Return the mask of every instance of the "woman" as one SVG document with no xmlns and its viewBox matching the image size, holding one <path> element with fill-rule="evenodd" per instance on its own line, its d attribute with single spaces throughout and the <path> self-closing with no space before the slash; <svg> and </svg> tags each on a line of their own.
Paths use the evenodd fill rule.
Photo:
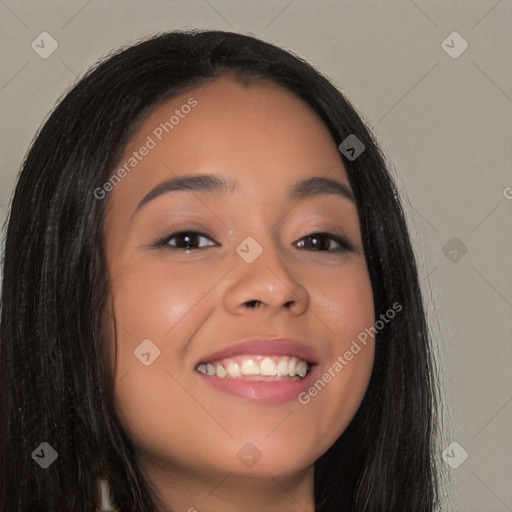
<svg viewBox="0 0 512 512">
<path fill-rule="evenodd" d="M 109 509 L 98 482 L 109 482 L 115 503 L 121 511 L 187 510 L 432 511 L 439 505 L 434 454 L 436 382 L 414 256 L 396 190 L 377 145 L 352 106 L 325 77 L 291 53 L 251 37 L 218 31 L 164 33 L 120 51 L 95 67 L 64 97 L 42 128 L 26 157 L 13 200 L 6 237 L 1 324 L 1 430 L 2 448 L 0 510 L 90 510 L 98 500 Z"/>
</svg>

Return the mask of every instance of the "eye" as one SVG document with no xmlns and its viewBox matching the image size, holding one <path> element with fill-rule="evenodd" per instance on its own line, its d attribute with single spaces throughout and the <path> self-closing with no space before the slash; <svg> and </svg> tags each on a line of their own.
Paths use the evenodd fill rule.
<svg viewBox="0 0 512 512">
<path fill-rule="evenodd" d="M 328 233 L 312 233 L 303 238 L 296 243 L 301 248 L 307 249 L 312 248 L 313 251 L 328 252 L 336 252 L 355 251 L 355 247 L 345 237 Z M 308 240 L 308 242 L 304 241 Z"/>
<path fill-rule="evenodd" d="M 171 249 L 180 250 L 186 253 L 190 253 L 194 250 L 216 245 L 215 242 L 202 247 L 196 247 L 200 240 L 200 239 L 207 240 L 212 240 L 209 236 L 204 233 L 193 231 L 178 231 L 156 242 L 156 245 L 160 247 L 166 247 Z M 174 240 L 174 244 L 170 242 Z"/>
<path fill-rule="evenodd" d="M 210 236 L 205 233 L 189 230 L 183 230 L 167 236 L 155 242 L 154 246 L 190 253 L 194 251 L 217 245 Z M 332 252 L 330 253 L 350 251 L 354 252 L 356 249 L 350 241 L 342 236 L 329 233 L 313 233 L 304 237 L 296 243 L 300 249 L 310 250 L 316 252 Z M 199 245 L 201 240 L 210 240 L 212 243 L 203 244 L 202 246 Z"/>
</svg>

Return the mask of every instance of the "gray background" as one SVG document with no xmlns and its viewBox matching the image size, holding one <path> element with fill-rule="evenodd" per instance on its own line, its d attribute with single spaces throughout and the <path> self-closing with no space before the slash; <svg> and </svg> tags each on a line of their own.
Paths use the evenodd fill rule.
<svg viewBox="0 0 512 512">
<path fill-rule="evenodd" d="M 1 118 L 0 223 L 4 221 L 20 163 L 38 127 L 64 92 L 89 66 L 111 50 L 158 31 L 195 27 L 236 31 L 255 36 L 290 49 L 330 76 L 360 111 L 385 151 L 404 197 L 417 253 L 433 333 L 438 345 L 438 360 L 443 376 L 445 425 L 438 455 L 453 488 L 447 490 L 443 511 L 512 511 L 511 427 L 512 423 L 511 331 L 512 289 L 510 220 L 512 205 L 511 142 L 512 85 L 511 80 L 512 0 L 440 2 L 399 0 L 388 2 L 366 1 L 234 1 L 218 0 L 121 2 L 117 1 L 0 1 L 1 51 L 0 100 Z M 56 51 L 44 60 L 30 45 L 46 31 L 59 43 Z M 470 46 L 454 59 L 445 50 L 460 52 L 461 42 L 447 36 L 456 30 Z M 455 441 L 469 454 L 463 464 L 461 448 L 450 449 L 443 460 L 441 451 Z"/>
</svg>

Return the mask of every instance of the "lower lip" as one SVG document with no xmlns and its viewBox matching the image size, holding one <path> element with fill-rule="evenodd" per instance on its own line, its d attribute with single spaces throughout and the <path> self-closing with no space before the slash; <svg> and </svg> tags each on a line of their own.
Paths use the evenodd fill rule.
<svg viewBox="0 0 512 512">
<path fill-rule="evenodd" d="M 287 402 L 293 400 L 298 400 L 298 396 L 301 392 L 305 392 L 311 386 L 315 379 L 317 367 L 316 365 L 305 377 L 299 380 L 284 380 L 271 382 L 248 380 L 233 378 L 222 378 L 211 376 L 198 372 L 199 376 L 204 379 L 207 384 L 219 390 L 232 395 L 253 400 L 259 403 L 266 404 L 278 404 Z"/>
</svg>

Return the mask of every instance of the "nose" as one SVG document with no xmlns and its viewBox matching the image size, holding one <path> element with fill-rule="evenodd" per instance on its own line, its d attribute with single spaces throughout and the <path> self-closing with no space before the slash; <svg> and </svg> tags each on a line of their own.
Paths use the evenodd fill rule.
<svg viewBox="0 0 512 512">
<path fill-rule="evenodd" d="M 247 310 L 264 310 L 267 315 L 279 314 L 282 310 L 286 310 L 293 315 L 301 315 L 308 309 L 310 300 L 308 291 L 300 282 L 297 276 L 293 275 L 286 267 L 283 261 L 283 256 L 274 248 L 268 245 L 254 262 L 248 263 L 236 255 L 235 269 L 229 273 L 230 282 L 224 296 L 224 303 L 227 310 L 233 314 L 247 314 Z"/>
</svg>

